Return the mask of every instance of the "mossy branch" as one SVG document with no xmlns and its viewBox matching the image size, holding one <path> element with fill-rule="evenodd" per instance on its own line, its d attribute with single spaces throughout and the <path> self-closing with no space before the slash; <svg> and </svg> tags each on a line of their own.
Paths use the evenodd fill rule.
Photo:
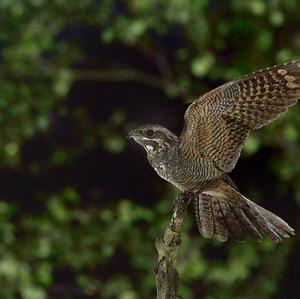
<svg viewBox="0 0 300 299">
<path fill-rule="evenodd" d="M 188 193 L 182 193 L 176 198 L 174 210 L 170 223 L 166 229 L 162 237 L 158 238 L 155 244 L 158 254 L 158 262 L 155 268 L 156 283 L 157 293 L 157 299 L 179 299 L 181 298 L 178 293 L 179 283 L 179 276 L 175 266 L 177 257 L 178 249 L 181 242 L 180 233 L 181 228 L 184 218 L 188 204 L 192 196 Z"/>
</svg>

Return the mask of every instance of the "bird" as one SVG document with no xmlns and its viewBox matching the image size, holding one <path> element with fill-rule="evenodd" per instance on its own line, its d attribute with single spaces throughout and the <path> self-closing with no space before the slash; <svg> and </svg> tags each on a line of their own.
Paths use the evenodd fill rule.
<svg viewBox="0 0 300 299">
<path fill-rule="evenodd" d="M 278 242 L 295 234 L 295 230 L 286 222 L 276 215 L 252 201 L 242 194 L 229 175 L 234 168 L 240 156 L 243 147 L 250 132 L 266 125 L 276 119 L 290 107 L 296 104 L 300 96 L 300 59 L 269 67 L 224 84 L 201 96 L 189 105 L 184 115 L 184 125 L 179 137 L 166 128 L 157 124 L 143 125 L 129 132 L 129 137 L 142 146 L 146 151 L 148 160 L 158 175 L 178 188 L 180 192 L 192 194 L 194 208 L 197 226 L 200 233 L 204 238 L 213 238 L 224 242 L 230 237 L 237 241 L 244 241 L 248 235 L 260 243 L 265 236 L 274 242 Z"/>
</svg>

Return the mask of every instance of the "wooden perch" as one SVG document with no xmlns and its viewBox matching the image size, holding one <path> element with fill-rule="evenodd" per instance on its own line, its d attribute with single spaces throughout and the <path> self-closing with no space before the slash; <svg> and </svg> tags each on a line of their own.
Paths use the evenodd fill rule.
<svg viewBox="0 0 300 299">
<path fill-rule="evenodd" d="M 155 268 L 156 283 L 157 293 L 157 299 L 178 299 L 182 298 L 178 295 L 179 280 L 179 276 L 175 267 L 177 255 L 177 251 L 181 242 L 180 235 L 180 231 L 188 204 L 191 198 L 191 194 L 187 193 L 180 193 L 175 202 L 173 214 L 170 223 L 166 229 L 162 237 L 157 239 L 155 245 L 158 252 L 158 262 Z"/>
</svg>

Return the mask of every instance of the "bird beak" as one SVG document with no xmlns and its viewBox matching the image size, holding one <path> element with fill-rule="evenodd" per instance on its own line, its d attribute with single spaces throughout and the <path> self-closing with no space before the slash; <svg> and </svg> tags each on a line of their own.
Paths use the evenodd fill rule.
<svg viewBox="0 0 300 299">
<path fill-rule="evenodd" d="M 135 130 L 131 130 L 133 131 L 130 131 L 127 137 L 127 139 L 136 139 L 134 138 L 138 136 L 136 131 Z"/>
</svg>

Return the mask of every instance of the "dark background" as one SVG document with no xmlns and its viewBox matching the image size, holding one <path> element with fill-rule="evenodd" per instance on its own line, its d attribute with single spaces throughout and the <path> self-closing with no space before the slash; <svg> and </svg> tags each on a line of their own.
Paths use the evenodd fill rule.
<svg viewBox="0 0 300 299">
<path fill-rule="evenodd" d="M 269 1 L 145 0 L 90 0 L 16 1 L 0 1 L 0 183 L 0 298 L 43 299 L 47 298 L 104 299 L 146 299 L 155 297 L 153 270 L 156 259 L 154 241 L 167 225 L 171 212 L 171 203 L 178 191 L 157 176 L 149 165 L 142 148 L 124 139 L 130 129 L 145 123 L 160 123 L 180 135 L 184 112 L 190 102 L 200 95 L 223 83 L 264 67 L 300 58 L 300 2 L 295 0 Z M 230 240 L 224 243 L 203 239 L 197 231 L 191 208 L 184 224 L 183 237 L 178 264 L 183 298 L 228 299 L 296 299 L 300 297 L 298 278 L 300 273 L 299 235 L 275 245 L 266 239 L 261 245 L 249 240 L 244 243 L 237 243 Z M 275 122 L 251 135 L 232 177 L 245 195 L 279 215 L 298 231 L 300 227 L 299 217 L 300 189 L 300 110 L 299 104 Z"/>
</svg>

